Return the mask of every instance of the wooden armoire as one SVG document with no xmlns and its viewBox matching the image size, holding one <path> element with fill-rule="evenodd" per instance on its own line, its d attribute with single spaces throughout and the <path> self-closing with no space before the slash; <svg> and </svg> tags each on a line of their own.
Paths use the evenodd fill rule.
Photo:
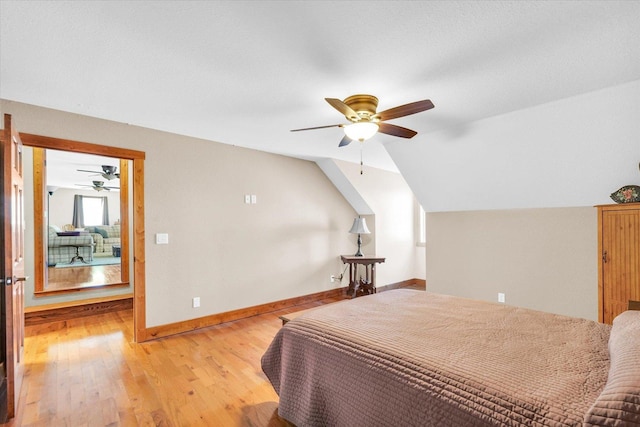
<svg viewBox="0 0 640 427">
<path fill-rule="evenodd" d="M 604 323 L 611 324 L 614 318 L 629 307 L 630 303 L 637 304 L 640 299 L 640 203 L 621 204 L 597 206 L 598 214 L 598 251 L 599 255 L 598 286 L 599 320 Z"/>
</svg>

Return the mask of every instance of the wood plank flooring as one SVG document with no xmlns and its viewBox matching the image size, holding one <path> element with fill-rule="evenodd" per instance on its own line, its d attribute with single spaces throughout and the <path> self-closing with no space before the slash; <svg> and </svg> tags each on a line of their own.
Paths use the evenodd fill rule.
<svg viewBox="0 0 640 427">
<path fill-rule="evenodd" d="M 90 266 L 80 265 L 77 267 L 68 267 L 62 268 L 48 267 L 48 275 L 46 291 L 53 291 L 67 289 L 74 289 L 99 286 L 107 284 L 121 283 L 121 264 L 115 264 L 113 265 Z"/>
<path fill-rule="evenodd" d="M 31 325 L 26 328 L 24 363 L 25 376 L 16 417 L 6 425 L 27 427 L 52 426 L 86 427 L 101 426 L 191 426 L 292 427 L 277 415 L 278 397 L 261 370 L 260 358 L 283 323 L 279 316 L 333 302 L 341 298 L 323 300 L 140 344 L 132 343 L 133 325 L 132 309 L 63 321 Z M 424 290 L 424 284 L 407 287 Z"/>
<path fill-rule="evenodd" d="M 25 375 L 17 416 L 8 425 L 15 426 L 291 426 L 277 415 L 278 397 L 260 369 L 260 358 L 281 326 L 280 315 L 335 301 L 325 300 L 196 331 L 138 344 L 132 343 L 133 331 L 132 310 L 126 310 L 60 322 L 29 326 L 26 330 L 24 363 Z"/>
</svg>

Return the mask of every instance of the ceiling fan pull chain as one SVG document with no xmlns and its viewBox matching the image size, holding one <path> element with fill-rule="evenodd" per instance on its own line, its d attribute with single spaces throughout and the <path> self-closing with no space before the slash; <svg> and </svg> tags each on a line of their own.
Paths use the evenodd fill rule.
<svg viewBox="0 0 640 427">
<path fill-rule="evenodd" d="M 360 155 L 361 159 L 360 164 L 361 167 L 360 174 L 363 175 L 363 153 L 362 155 L 363 149 L 363 144 L 361 141 L 360 150 Z"/>
</svg>

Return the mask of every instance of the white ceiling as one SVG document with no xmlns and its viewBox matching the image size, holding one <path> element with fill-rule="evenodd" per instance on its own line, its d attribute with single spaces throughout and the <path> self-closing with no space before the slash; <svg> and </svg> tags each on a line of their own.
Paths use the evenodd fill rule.
<svg viewBox="0 0 640 427">
<path fill-rule="evenodd" d="M 47 162 L 46 172 L 47 176 L 47 187 L 60 188 L 69 188 L 87 190 L 92 190 L 86 186 L 91 186 L 93 181 L 103 181 L 103 186 L 110 187 L 115 187 L 109 191 L 119 191 L 120 180 L 116 178 L 109 180 L 102 177 L 100 173 L 103 165 L 114 166 L 119 169 L 120 164 L 119 159 L 108 157 L 55 150 L 47 150 L 46 156 Z M 86 172 L 86 170 L 95 171 L 95 173 Z"/>
<path fill-rule="evenodd" d="M 431 99 L 436 107 L 432 110 L 392 122 L 418 131 L 420 143 L 428 143 L 428 134 L 437 130 L 459 128 L 469 122 L 630 81 L 640 78 L 640 1 L 475 1 L 382 2 L 242 1 L 48 2 L 0 1 L 0 97 L 11 100 L 307 159 L 332 158 L 360 162 L 359 143 L 338 149 L 342 131 L 338 128 L 292 133 L 289 129 L 343 123 L 345 119 L 324 101 L 325 97 L 345 98 L 355 93 L 371 93 L 380 99 L 379 110 L 422 99 Z M 395 166 L 383 145 L 399 139 L 379 134 L 365 143 L 363 155 L 367 165 L 393 170 Z"/>
</svg>

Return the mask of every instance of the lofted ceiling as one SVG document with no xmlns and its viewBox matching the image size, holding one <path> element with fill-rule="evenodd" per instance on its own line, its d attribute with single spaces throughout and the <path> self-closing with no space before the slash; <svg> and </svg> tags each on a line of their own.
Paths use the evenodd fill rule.
<svg viewBox="0 0 640 427">
<path fill-rule="evenodd" d="M 261 1 L 147 1 L 141 2 L 81 1 L 1 1 L 0 6 L 0 98 L 311 160 L 333 158 L 359 163 L 361 154 L 358 142 L 338 149 L 343 130 L 337 128 L 291 133 L 289 129 L 343 123 L 346 119 L 324 101 L 325 97 L 342 99 L 361 92 L 379 97 L 379 111 L 417 100 L 431 99 L 436 106 L 433 110 L 391 121 L 419 132 L 414 141 L 428 145 L 430 132 L 464 127 L 466 123 L 638 79 L 640 75 L 640 1 L 378 1 Z M 390 170 L 396 169 L 384 146 L 404 143 L 402 139 L 380 134 L 362 145 L 365 164 Z"/>
</svg>

